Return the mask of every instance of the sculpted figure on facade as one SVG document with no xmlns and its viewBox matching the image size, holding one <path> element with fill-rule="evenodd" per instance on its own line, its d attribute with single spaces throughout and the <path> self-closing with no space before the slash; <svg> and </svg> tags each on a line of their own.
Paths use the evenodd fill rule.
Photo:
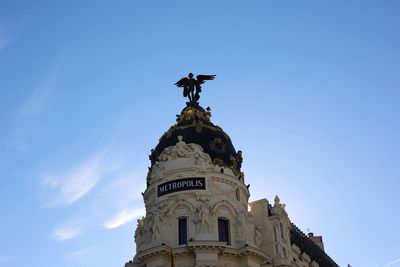
<svg viewBox="0 0 400 267">
<path fill-rule="evenodd" d="M 161 240 L 161 236 L 162 232 L 160 227 L 161 227 L 162 218 L 157 210 L 152 213 L 154 213 L 152 225 L 152 240 Z"/>
<path fill-rule="evenodd" d="M 211 164 L 211 159 L 209 155 L 204 152 L 203 148 L 199 145 L 193 143 L 189 144 L 184 143 L 182 136 L 178 136 L 178 141 L 175 146 L 166 147 L 159 157 L 159 161 L 164 161 L 175 160 L 179 158 L 193 158 L 196 160 L 196 164 L 199 165 Z"/>
<path fill-rule="evenodd" d="M 177 158 L 181 158 L 185 157 L 191 153 L 192 151 L 192 150 L 191 146 L 190 146 L 183 141 L 183 137 L 181 136 L 179 136 L 177 137 L 178 141 L 175 146 L 175 150 L 174 150 L 176 154 L 175 157 Z"/>
<path fill-rule="evenodd" d="M 196 210 L 196 217 L 194 221 L 198 226 L 197 228 L 198 228 L 197 232 L 200 233 L 209 233 L 210 231 L 211 226 L 210 215 L 212 212 L 212 207 L 210 206 L 205 202 L 203 202 Z"/>
<path fill-rule="evenodd" d="M 171 146 L 164 149 L 164 150 L 159 157 L 160 161 L 164 161 L 175 160 L 179 158 L 183 158 L 187 156 L 190 152 L 190 149 L 188 145 L 183 141 L 183 137 L 182 136 L 178 136 L 178 141 L 175 146 Z"/>
<path fill-rule="evenodd" d="M 148 234 L 145 236 L 145 240 L 149 243 L 156 240 L 160 240 L 161 238 L 161 231 L 160 227 L 161 219 L 157 211 L 153 211 L 147 215 L 144 224 L 144 232 Z"/>
<path fill-rule="evenodd" d="M 261 247 L 262 243 L 262 237 L 261 230 L 261 226 L 257 226 L 255 227 L 254 236 L 255 244 L 259 247 Z"/>
<path fill-rule="evenodd" d="M 274 201 L 274 206 L 272 208 L 271 213 L 274 214 L 278 215 L 285 214 L 286 214 L 285 208 L 285 204 L 281 204 L 280 201 L 279 197 L 276 194 Z"/>
<path fill-rule="evenodd" d="M 203 153 L 196 152 L 194 155 L 195 163 L 200 169 L 204 169 L 208 167 L 211 163 L 210 157 L 207 154 Z M 203 149 L 201 148 L 197 147 L 199 148 L 197 149 Z"/>
<path fill-rule="evenodd" d="M 152 220 L 150 215 L 148 213 L 144 219 L 143 227 L 144 231 L 143 238 L 144 242 L 149 243 L 151 242 L 152 236 L 152 224 L 151 220 Z"/>
<path fill-rule="evenodd" d="M 163 201 L 158 205 L 158 209 L 157 211 L 164 225 L 167 224 L 171 225 L 173 223 L 174 217 L 171 210 L 171 206 L 175 203 L 178 201 L 176 201 L 171 204 L 167 201 Z"/>
<path fill-rule="evenodd" d="M 255 231 L 254 220 L 253 214 L 250 210 L 247 214 L 246 223 L 245 227 L 244 227 L 246 231 L 246 240 L 252 242 L 254 242 L 254 236 Z"/>
<path fill-rule="evenodd" d="M 137 227 L 135 233 L 135 240 L 137 253 L 142 250 L 142 247 L 145 242 L 145 234 L 144 225 L 145 219 L 143 216 L 142 218 L 137 220 Z"/>
<path fill-rule="evenodd" d="M 165 169 L 164 165 L 159 161 L 155 161 L 155 162 L 152 168 L 152 175 L 155 176 L 156 176 L 162 173 Z"/>
<path fill-rule="evenodd" d="M 236 225 L 235 237 L 237 242 L 239 243 L 244 241 L 244 231 L 246 227 L 246 218 L 244 209 L 240 209 L 237 213 L 235 221 Z"/>
</svg>

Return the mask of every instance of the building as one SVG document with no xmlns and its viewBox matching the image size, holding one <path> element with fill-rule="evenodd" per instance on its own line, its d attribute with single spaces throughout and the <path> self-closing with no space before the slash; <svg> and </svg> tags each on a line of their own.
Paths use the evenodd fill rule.
<svg viewBox="0 0 400 267">
<path fill-rule="evenodd" d="M 285 205 L 281 203 L 277 195 L 271 204 L 266 198 L 249 203 L 249 187 L 246 183 L 245 176 L 241 170 L 242 152 L 235 150 L 230 138 L 222 129 L 211 122 L 211 113 L 209 107 L 205 110 L 196 102 L 191 99 L 176 120 L 176 124 L 163 134 L 150 156 L 151 165 L 147 177 L 147 187 L 143 195 L 147 215 L 139 220 L 135 233 L 136 253 L 132 261 L 127 262 L 125 267 L 218 267 L 270 267 L 274 266 L 323 267 L 339 266 L 324 252 L 322 238 L 312 234 L 306 235 L 291 222 L 285 210 Z"/>
</svg>

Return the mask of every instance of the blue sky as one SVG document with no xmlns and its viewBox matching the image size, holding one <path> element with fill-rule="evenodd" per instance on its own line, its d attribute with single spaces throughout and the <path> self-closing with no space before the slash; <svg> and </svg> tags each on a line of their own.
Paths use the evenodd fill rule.
<svg viewBox="0 0 400 267">
<path fill-rule="evenodd" d="M 144 212 L 140 192 L 144 190 L 150 150 L 156 145 L 160 136 L 174 123 L 175 117 L 185 105 L 181 90 L 172 85 L 189 72 L 197 74 L 217 74 L 217 79 L 205 85 L 200 103 L 212 108 L 214 122 L 224 128 L 244 157 L 243 169 L 254 200 L 266 197 L 271 201 L 276 193 L 286 205 L 291 220 L 305 231 L 309 229 L 323 236 L 327 253 L 341 266 L 400 267 L 399 221 L 400 155 L 400 34 L 400 2 L 396 0 L 334 1 L 78 1 L 15 1 L 0 2 L 0 249 L 0 266 L 14 267 L 25 266 L 121 266 L 135 254 L 133 236 L 137 218 Z"/>
</svg>

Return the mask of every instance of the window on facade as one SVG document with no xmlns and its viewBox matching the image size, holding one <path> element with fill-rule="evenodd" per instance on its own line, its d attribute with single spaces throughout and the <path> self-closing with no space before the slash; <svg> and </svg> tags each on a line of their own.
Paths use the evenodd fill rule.
<svg viewBox="0 0 400 267">
<path fill-rule="evenodd" d="M 179 245 L 187 244 L 187 218 L 179 218 L 178 223 Z"/>
<path fill-rule="evenodd" d="M 229 235 L 229 220 L 220 218 L 218 220 L 218 227 L 219 241 L 226 242 L 228 243 L 226 244 L 230 244 Z"/>
</svg>

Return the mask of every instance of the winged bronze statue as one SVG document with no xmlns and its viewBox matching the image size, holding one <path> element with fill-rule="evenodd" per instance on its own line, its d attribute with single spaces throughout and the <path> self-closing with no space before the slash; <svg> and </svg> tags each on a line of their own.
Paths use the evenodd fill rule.
<svg viewBox="0 0 400 267">
<path fill-rule="evenodd" d="M 174 84 L 178 87 L 183 87 L 183 96 L 189 98 L 190 103 L 195 103 L 199 100 L 200 96 L 201 89 L 201 85 L 205 83 L 205 81 L 209 80 L 213 80 L 217 76 L 215 75 L 197 75 L 195 80 L 193 77 L 194 77 L 193 73 L 189 73 L 188 76 L 181 79 L 177 82 Z"/>
</svg>

